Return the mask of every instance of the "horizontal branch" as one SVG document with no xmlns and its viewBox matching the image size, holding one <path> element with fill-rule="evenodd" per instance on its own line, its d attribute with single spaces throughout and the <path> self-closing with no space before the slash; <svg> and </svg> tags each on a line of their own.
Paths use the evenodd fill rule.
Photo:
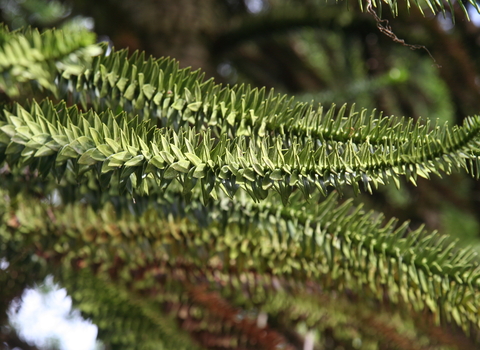
<svg viewBox="0 0 480 350">
<path fill-rule="evenodd" d="M 437 321 L 454 322 L 467 329 L 471 323 L 479 326 L 477 314 L 480 301 L 480 272 L 477 259 L 473 250 L 456 250 L 447 237 L 428 233 L 421 228 L 409 232 L 407 223 L 398 226 L 395 219 L 383 224 L 383 217 L 371 212 L 367 213 L 348 202 L 338 205 L 336 195 L 308 204 L 298 204 L 288 208 L 266 203 L 257 204 L 247 199 L 242 203 L 217 202 L 206 208 L 196 200 L 187 205 L 179 192 L 176 197 L 161 197 L 140 215 L 134 216 L 125 212 L 119 218 L 110 205 L 96 211 L 79 203 L 55 208 L 53 220 L 44 220 L 51 205 L 24 199 L 16 200 L 19 209 L 4 213 L 0 236 L 7 234 L 13 229 L 21 233 L 25 244 L 32 241 L 47 256 L 68 255 L 68 260 L 79 259 L 104 271 L 110 270 L 119 259 L 124 259 L 127 269 L 167 261 L 172 264 L 176 261 L 193 264 L 199 268 L 216 261 L 222 264 L 221 270 L 240 274 L 244 271 L 254 271 L 290 278 L 317 281 L 322 287 L 353 291 L 362 296 L 385 301 L 386 295 L 391 304 L 409 305 L 415 311 L 429 310 Z M 115 268 L 119 274 L 128 279 L 121 271 Z"/>
<path fill-rule="evenodd" d="M 264 199 L 272 191 L 279 193 L 283 202 L 287 203 L 292 192 L 298 187 L 307 199 L 316 189 L 325 195 L 332 187 L 340 191 L 344 185 L 352 186 L 355 193 L 359 193 L 361 183 L 371 192 L 371 182 L 376 187 L 393 179 L 398 186 L 400 175 L 415 183 L 417 176 L 428 177 L 432 174 L 448 173 L 463 168 L 478 176 L 479 167 L 480 117 L 467 118 L 463 127 L 439 128 L 427 135 L 403 142 L 384 140 L 384 147 L 375 148 L 367 142 L 357 145 L 351 142 L 327 142 L 315 147 L 312 141 L 300 142 L 279 135 L 256 138 L 241 136 L 231 139 L 223 134 L 219 139 L 212 137 L 210 130 L 195 132 L 193 128 L 180 128 L 178 132 L 171 129 L 149 128 L 148 123 L 129 118 L 124 114 L 114 116 L 110 110 L 99 115 L 92 111 L 82 113 L 75 107 L 67 108 L 65 104 L 54 106 L 47 100 L 40 105 L 34 102 L 29 111 L 20 106 L 0 117 L 0 162 L 6 161 L 12 167 L 22 168 L 29 165 L 31 171 L 38 170 L 43 177 L 52 174 L 60 181 L 70 173 L 74 175 L 73 181 L 82 183 L 88 180 L 86 173 L 91 172 L 105 186 L 143 195 L 164 190 L 175 180 L 180 183 L 187 198 L 194 191 L 201 191 L 204 204 L 217 197 L 220 189 L 232 198 L 240 187 L 256 200 Z"/>
</svg>

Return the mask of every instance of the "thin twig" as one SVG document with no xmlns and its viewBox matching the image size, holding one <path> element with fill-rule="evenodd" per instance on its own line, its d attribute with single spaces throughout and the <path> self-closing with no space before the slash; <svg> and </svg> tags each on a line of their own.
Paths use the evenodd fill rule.
<svg viewBox="0 0 480 350">
<path fill-rule="evenodd" d="M 380 18 L 377 13 L 374 9 L 372 4 L 372 0 L 367 0 L 367 6 L 366 8 L 368 13 L 373 16 L 376 22 L 378 30 L 390 38 L 395 42 L 399 43 L 402 45 L 414 50 L 422 49 L 426 51 L 437 67 L 438 69 L 442 67 L 438 64 L 433 56 L 426 46 L 422 45 L 414 45 L 406 43 L 404 39 L 400 39 L 393 31 L 390 25 L 388 20 Z"/>
</svg>

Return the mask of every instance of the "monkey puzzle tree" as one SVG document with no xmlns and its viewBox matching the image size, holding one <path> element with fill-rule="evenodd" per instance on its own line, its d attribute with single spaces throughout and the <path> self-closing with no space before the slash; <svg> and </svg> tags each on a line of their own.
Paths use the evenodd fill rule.
<svg viewBox="0 0 480 350">
<path fill-rule="evenodd" d="M 1 206 L 0 257 L 10 264 L 0 274 L 2 309 L 28 285 L 50 273 L 68 290 L 79 309 L 99 326 L 99 337 L 112 349 L 202 348 L 269 349 L 423 349 L 444 348 L 473 349 L 479 345 L 480 273 L 475 250 L 457 248 L 450 238 L 365 209 L 346 196 L 372 192 L 392 182 L 398 187 L 403 179 L 414 184 L 418 179 L 463 170 L 477 178 L 480 164 L 480 116 L 467 117 L 461 126 L 450 127 L 426 120 L 390 117 L 351 106 L 326 108 L 247 85 L 222 86 L 168 58 L 155 59 L 139 52 L 111 51 L 103 44 L 96 44 L 94 35 L 83 30 L 11 31 L 0 29 L 0 85 L 3 111 L 0 117 Z M 444 11 L 443 3 L 426 1 L 434 13 Z M 381 2 L 363 4 L 372 12 Z M 390 4 L 395 14 L 397 3 Z"/>
</svg>

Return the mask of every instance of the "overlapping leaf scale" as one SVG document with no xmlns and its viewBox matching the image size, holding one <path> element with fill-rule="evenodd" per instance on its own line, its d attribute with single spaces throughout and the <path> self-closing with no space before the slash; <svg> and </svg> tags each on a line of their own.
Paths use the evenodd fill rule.
<svg viewBox="0 0 480 350">
<path fill-rule="evenodd" d="M 190 332 L 207 332 L 213 335 L 221 329 L 222 334 L 228 333 L 228 337 L 241 340 L 243 322 L 239 324 L 239 320 L 252 320 L 255 324 L 263 312 L 275 319 L 274 331 L 295 330 L 302 334 L 301 329 L 306 326 L 322 336 L 325 329 L 336 325 L 338 329 L 352 326 L 353 321 L 359 329 L 363 342 L 370 340 L 375 344 L 379 337 L 392 342 L 402 349 L 413 349 L 412 325 L 406 326 L 404 319 L 401 325 L 388 324 L 392 320 L 391 309 L 389 314 L 381 314 L 378 309 L 371 313 L 366 305 L 356 302 L 350 303 L 338 296 L 332 296 L 324 291 L 320 285 L 310 282 L 306 286 L 296 283 L 293 279 L 254 271 L 243 271 L 233 275 L 231 271 L 223 271 L 209 264 L 204 264 L 201 269 L 186 263 L 168 264 L 148 263 L 141 268 L 143 278 L 135 282 L 134 294 L 149 295 L 155 290 L 155 302 L 169 305 L 168 309 L 177 316 Z M 103 317 L 99 311 L 92 315 L 92 311 L 105 309 L 110 300 L 101 301 L 96 298 L 79 298 L 85 294 L 79 291 L 86 286 L 76 282 L 74 287 L 70 284 L 65 285 L 76 291 L 76 302 L 81 302 L 77 307 L 88 315 L 97 324 L 98 316 Z M 211 310 L 200 302 L 200 294 L 215 296 L 216 305 L 227 313 L 223 305 L 218 303 L 221 299 L 230 301 L 230 308 L 235 307 L 233 323 L 215 309 Z M 338 337 L 351 341 L 353 337 L 358 337 L 358 333 L 350 334 L 339 331 Z M 427 322 L 425 329 L 435 328 L 427 316 L 416 322 Z M 140 275 L 139 270 L 133 269 L 133 275 Z M 153 284 L 148 280 L 155 277 L 157 281 Z M 250 340 L 258 339 L 250 332 Z M 105 287 L 94 283 L 99 289 Z M 378 326 L 379 322 L 383 325 L 379 330 Z M 420 333 L 415 337 L 426 336 Z M 93 303 L 100 305 L 95 309 Z M 402 339 L 397 344 L 396 339 Z M 266 330 L 260 327 L 259 331 Z M 150 303 L 153 310 L 154 305 Z"/>
<path fill-rule="evenodd" d="M 315 108 L 310 104 L 296 102 L 285 95 L 275 95 L 272 90 L 267 94 L 264 89 L 257 90 L 247 86 L 224 87 L 214 84 L 212 80 L 204 81 L 201 73 L 179 68 L 178 63 L 170 59 L 146 59 L 143 53 L 135 52 L 129 59 L 127 50 L 96 57 L 90 66 L 90 59 L 101 52 L 100 46 L 93 45 L 94 35 L 87 32 L 67 32 L 52 30 L 42 33 L 29 29 L 22 32 L 10 32 L 2 28 L 4 39 L 0 48 L 0 67 L 4 73 L 0 78 L 0 88 L 13 97 L 19 93 L 19 83 L 27 81 L 51 90 L 56 94 L 60 89 L 60 97 L 88 107 L 94 107 L 97 112 L 109 108 L 126 111 L 133 116 L 138 114 L 141 118 L 151 120 L 152 125 L 173 127 L 176 131 L 182 126 L 193 126 L 198 130 L 210 129 L 214 138 L 226 133 L 229 137 L 248 136 L 282 135 L 288 140 L 296 135 L 298 143 L 311 142 L 316 147 L 330 141 L 358 144 L 369 142 L 372 147 L 388 147 L 384 140 L 393 140 L 394 144 L 398 142 L 416 142 L 431 133 L 428 120 L 425 125 L 403 119 L 380 117 L 366 111 L 356 112 L 353 106 L 348 114 L 344 105 L 337 113 L 333 107 L 324 114 L 323 107 Z"/>
<path fill-rule="evenodd" d="M 353 107 L 346 118 L 344 106 L 336 116 L 333 108 L 326 113 L 310 104 L 296 102 L 285 95 L 275 95 L 272 90 L 267 94 L 264 89 L 257 90 L 247 86 L 224 87 L 214 84 L 212 80 L 205 81 L 200 71 L 192 72 L 188 69 L 179 69 L 178 63 L 170 59 L 146 59 L 143 53 L 135 52 L 129 59 L 127 50 L 97 57 L 89 64 L 92 57 L 101 54 L 101 47 L 93 44 L 95 37 L 91 32 L 50 30 L 41 34 L 36 30 L 30 29 L 14 32 L 1 28 L 2 38 L 0 48 L 0 68 L 3 73 L 0 79 L 0 88 L 12 96 L 19 95 L 19 83 L 28 81 L 56 92 L 59 84 L 61 93 L 60 98 L 73 96 L 73 102 L 79 102 L 88 107 L 93 107 L 98 111 L 109 107 L 114 110 L 121 109 L 146 119 L 152 119 L 161 126 L 172 126 L 176 129 L 183 125 L 195 125 L 196 129 L 210 128 L 216 137 L 226 132 L 231 136 L 260 136 L 276 134 L 295 135 L 302 139 L 311 137 L 317 143 L 322 143 L 326 140 L 361 143 L 367 140 L 373 145 L 388 139 L 405 140 L 420 129 L 419 138 L 429 130 L 428 126 L 414 125 L 401 119 L 376 117 L 374 112 L 370 116 L 364 110 L 357 114 Z"/>
<path fill-rule="evenodd" d="M 465 128 L 451 134 L 438 127 L 431 132 L 428 125 L 387 118 L 376 118 L 374 114 L 368 116 L 365 111 L 357 113 L 352 109 L 346 118 L 344 106 L 336 116 L 333 108 L 325 114 L 308 104 L 296 103 L 284 96 L 274 95 L 272 91 L 266 97 L 264 90 L 252 90 L 248 87 L 223 88 L 208 81 L 203 83 L 199 71 L 192 73 L 187 69 L 179 70 L 176 62 L 168 59 L 159 60 L 145 59 L 143 54 L 136 53 L 128 60 L 126 51 L 96 58 L 92 68 L 79 77 L 61 78 L 63 89 L 71 92 L 77 100 L 100 109 L 110 107 L 122 108 L 133 113 L 142 112 L 143 116 L 159 118 L 162 125 L 172 127 L 177 131 L 184 125 L 194 126 L 196 131 L 211 130 L 211 135 L 217 139 L 224 135 L 231 137 L 244 136 L 263 153 L 277 147 L 294 149 L 289 156 L 295 161 L 300 155 L 304 156 L 304 171 L 298 175 L 280 160 L 278 166 L 267 162 L 274 178 L 278 178 L 280 173 L 294 178 L 288 183 L 314 183 L 322 192 L 330 185 L 352 184 L 358 192 L 358 181 L 363 182 L 366 188 L 370 189 L 369 180 L 375 185 L 386 182 L 391 176 L 398 185 L 398 175 L 405 174 L 409 180 L 415 181 L 417 175 L 428 177 L 430 172 L 437 173 L 437 167 L 429 162 L 436 156 L 440 162 L 438 168 L 448 173 L 457 168 L 468 166 L 473 173 L 478 167 L 478 162 L 467 148 L 460 156 L 467 158 L 458 160 L 448 155 L 449 150 L 453 149 L 465 140 Z M 53 47 L 55 42 L 65 42 L 64 33 L 57 31 L 50 31 L 43 34 L 44 38 L 37 32 L 28 30 L 26 35 L 16 33 L 10 34 L 25 46 L 29 43 L 26 37 L 30 37 L 33 47 Z M 7 45 L 12 39 L 4 42 L 4 55 L 8 66 L 20 56 L 31 57 Z M 275 146 L 263 144 L 263 136 L 280 136 Z M 56 68 L 61 63 L 58 59 L 59 52 L 54 51 L 48 62 L 57 60 Z M 257 183 L 258 195 L 271 184 Z M 308 158 L 308 152 L 317 152 L 316 156 L 324 157 L 320 160 Z M 263 178 L 263 171 L 254 165 L 254 170 Z M 477 118 L 472 123 L 471 131 L 476 128 Z M 304 151 L 295 153 L 295 144 Z M 183 163 L 173 166 L 184 170 Z M 80 40 L 78 46 L 87 45 Z M 68 49 L 70 45 L 58 45 Z M 338 155 L 346 155 L 347 161 Z M 245 176 L 251 175 L 251 168 Z M 71 44 L 76 40 L 67 40 Z"/>
<path fill-rule="evenodd" d="M 22 206 L 16 211 L 15 220 L 4 218 L 3 223 L 16 222 L 23 237 L 28 237 L 49 254 L 68 254 L 68 261 L 80 257 L 84 263 L 95 265 L 98 270 L 109 271 L 117 256 L 129 262 L 126 268 L 162 260 L 173 264 L 178 261 L 204 267 L 206 263 L 233 267 L 238 272 L 249 270 L 281 276 L 318 281 L 323 288 L 346 289 L 382 300 L 388 295 L 388 300 L 394 304 L 410 305 L 416 311 L 428 309 L 438 321 L 454 322 L 466 329 L 472 324 L 479 326 L 480 272 L 475 254 L 472 250 L 457 251 L 445 236 L 426 232 L 422 228 L 409 232 L 408 223 L 399 224 L 393 219 L 384 224 L 384 217 L 372 212 L 365 212 L 348 201 L 339 205 L 335 194 L 322 201 L 319 196 L 307 204 L 295 197 L 291 206 L 274 205 L 271 200 L 256 203 L 246 197 L 234 202 L 222 200 L 206 207 L 195 201 L 186 205 L 180 191 L 176 197 L 160 197 L 155 207 L 134 218 L 129 213 L 118 219 L 109 206 L 95 213 L 81 204 L 74 204 L 55 211 L 55 220 L 44 220 L 47 205 L 28 202 L 29 206 Z M 129 277 L 116 266 L 115 270 L 129 282 Z M 51 239 L 53 233 L 57 239 Z"/>
<path fill-rule="evenodd" d="M 368 140 L 372 145 L 383 144 L 385 139 L 394 139 L 400 141 L 410 140 L 409 135 L 417 133 L 419 138 L 430 131 L 428 124 L 414 123 L 409 120 L 377 116 L 374 110 L 370 115 L 365 109 L 357 113 L 353 105 L 348 114 L 344 105 L 337 113 L 334 106 L 324 113 L 322 105 L 316 108 L 311 104 L 298 102 L 285 95 L 275 94 L 272 89 L 268 94 L 264 89 L 257 90 L 245 85 L 229 87 L 214 84 L 212 80 L 204 81 L 203 76 L 199 71 L 192 72 L 188 69 L 179 69 L 177 62 L 167 58 L 156 60 L 152 58 L 145 59 L 144 54 L 136 52 L 128 59 L 128 51 L 118 51 L 106 56 L 100 56 L 95 59 L 91 69 L 78 77 L 64 78 L 59 81 L 62 91 L 61 97 L 87 107 L 92 107 L 98 112 L 107 108 L 126 111 L 132 116 L 138 115 L 159 127 L 172 127 L 176 130 L 183 125 L 195 126 L 196 130 L 212 129 L 212 136 L 218 137 L 225 133 L 231 137 L 243 135 L 247 136 L 284 135 L 288 137 L 297 136 L 301 141 L 306 138 L 314 140 L 314 144 L 322 144 L 329 140 L 344 142 L 362 143 Z"/>
<path fill-rule="evenodd" d="M 358 288 L 368 287 L 381 301 L 386 291 L 391 301 L 396 302 L 402 299 L 411 304 L 416 311 L 427 308 L 431 310 L 436 318 L 455 322 L 466 328 L 472 323 L 478 326 L 478 311 L 480 270 L 476 253 L 471 250 L 455 251 L 454 244 L 447 245 L 449 238 L 432 233 L 428 233 L 421 228 L 414 231 L 408 230 L 408 222 L 398 226 L 396 220 L 391 220 L 385 224 L 383 216 L 373 212 L 364 213 L 361 207 L 352 207 L 349 201 L 336 207 L 331 197 L 316 207 L 292 200 L 289 208 L 277 207 L 268 202 L 256 204 L 255 212 L 263 213 L 267 212 L 284 222 L 282 226 L 277 226 L 277 232 L 284 232 L 286 244 L 284 249 L 295 241 L 303 248 L 296 258 L 304 261 L 311 257 L 314 262 L 323 261 L 329 268 L 330 279 L 340 278 L 340 287 L 349 288 L 351 282 Z M 269 224 L 273 226 L 271 221 L 264 226 L 258 225 L 265 230 L 269 230 Z M 280 261 L 275 261 L 276 266 L 281 267 Z M 242 207 L 242 213 L 249 212 Z M 296 239 L 288 240 L 296 235 Z"/>
<path fill-rule="evenodd" d="M 100 46 L 95 44 L 95 35 L 89 31 L 67 30 L 51 30 L 41 33 L 35 29 L 26 29 L 21 31 L 9 32 L 3 25 L 0 29 L 2 39 L 0 45 L 0 90 L 12 97 L 19 96 L 25 86 L 21 83 L 30 82 L 36 87 L 47 89 L 55 94 L 57 90 L 55 79 L 59 74 L 67 78 L 71 76 L 80 74 L 90 62 L 93 56 L 101 54 L 103 50 Z"/>
<path fill-rule="evenodd" d="M 405 175 L 408 181 L 415 182 L 417 175 L 427 177 L 431 174 L 449 173 L 462 167 L 478 175 L 480 117 L 468 118 L 463 127 L 446 128 L 412 142 L 396 143 L 390 140 L 385 141 L 385 147 L 374 148 L 367 142 L 357 145 L 351 142 L 326 143 L 315 147 L 312 141 L 298 143 L 296 136 L 287 141 L 280 135 L 267 135 L 256 142 L 247 136 L 240 136 L 230 139 L 224 134 L 219 138 L 212 137 L 210 130 L 196 132 L 194 128 L 182 127 L 177 132 L 170 128 L 157 129 L 149 127 L 148 123 L 129 118 L 122 114 L 114 116 L 110 110 L 99 115 L 92 111 L 81 113 L 76 107 L 68 108 L 63 103 L 56 106 L 46 100 L 40 105 L 34 102 L 28 111 L 19 105 L 12 111 L 6 111 L 0 121 L 0 162 L 6 159 L 9 164 L 28 165 L 39 170 L 45 176 L 52 172 L 60 180 L 68 167 L 80 181 L 85 172 L 93 170 L 105 185 L 113 185 L 140 194 L 148 194 L 152 190 L 165 189 L 175 178 L 182 185 L 186 196 L 194 189 L 201 191 L 204 203 L 217 198 L 220 188 L 232 198 L 240 187 L 257 200 L 265 199 L 270 191 L 277 191 L 285 204 L 294 189 L 299 188 L 307 198 L 317 190 L 324 194 L 328 193 L 330 185 L 339 190 L 346 184 L 352 186 L 355 192 L 360 192 L 359 182 L 371 191 L 371 182 L 374 186 L 385 183 L 392 179 L 397 182 L 400 175 Z"/>
<path fill-rule="evenodd" d="M 260 149 L 262 137 L 282 135 L 282 147 L 292 147 L 292 141 L 302 147 L 334 149 L 343 154 L 361 153 L 367 158 L 362 164 L 369 168 L 377 167 L 376 173 L 356 174 L 347 170 L 343 172 L 333 168 L 333 173 L 341 173 L 342 180 L 324 179 L 325 187 L 319 182 L 322 189 L 337 181 L 351 183 L 354 187 L 360 179 L 370 191 L 367 179 L 372 178 L 375 186 L 388 181 L 388 177 L 392 176 L 398 186 L 398 174 L 405 174 L 409 180 L 415 182 L 417 174 L 426 178 L 435 170 L 431 164 L 401 166 L 403 162 L 418 163 L 419 152 L 426 144 L 431 148 L 433 143 L 425 140 L 444 138 L 444 129 L 437 126 L 432 129 L 429 122 L 415 122 L 410 119 L 377 116 L 366 111 L 356 112 L 353 106 L 347 114 L 345 105 L 336 113 L 334 106 L 324 114 L 322 106 L 316 109 L 311 104 L 297 103 L 285 96 L 254 89 L 248 86 L 222 87 L 210 81 L 203 82 L 199 72 L 190 73 L 189 69 L 179 69 L 177 63 L 169 59 L 145 60 L 143 54 L 136 53 L 128 60 L 125 50 L 106 57 L 97 57 L 92 71 L 96 71 L 95 77 L 89 72 L 64 84 L 74 97 L 74 101 L 92 105 L 98 110 L 109 108 L 128 110 L 133 116 L 137 113 L 154 124 L 171 127 L 178 131 L 181 126 L 193 126 L 196 131 L 211 130 L 213 137 L 218 138 L 225 134 L 232 138 L 239 136 L 250 136 Z M 448 158 L 443 158 L 441 166 L 448 173 L 453 169 Z M 378 158 L 389 155 L 390 165 L 378 166 Z M 408 153 L 399 160 L 398 149 L 408 149 Z M 440 147 L 438 142 L 435 152 L 445 152 L 446 147 Z M 476 162 L 466 161 L 471 169 L 477 167 Z M 393 163 L 401 164 L 393 171 L 389 169 Z M 382 174 L 381 179 L 377 180 L 379 170 Z"/>
</svg>

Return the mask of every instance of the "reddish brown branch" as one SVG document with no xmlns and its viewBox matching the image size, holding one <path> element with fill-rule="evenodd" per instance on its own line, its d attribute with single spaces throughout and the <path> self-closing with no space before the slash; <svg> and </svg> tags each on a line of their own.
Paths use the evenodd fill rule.
<svg viewBox="0 0 480 350">
<path fill-rule="evenodd" d="M 192 301 L 206 308 L 210 314 L 216 317 L 236 330 L 248 339 L 248 342 L 258 348 L 272 350 L 281 348 L 286 350 L 295 349 L 292 345 L 288 344 L 287 340 L 280 334 L 266 326 L 262 328 L 258 326 L 256 321 L 245 317 L 240 310 L 234 308 L 216 292 L 209 292 L 205 286 L 195 286 L 188 289 Z"/>
</svg>

